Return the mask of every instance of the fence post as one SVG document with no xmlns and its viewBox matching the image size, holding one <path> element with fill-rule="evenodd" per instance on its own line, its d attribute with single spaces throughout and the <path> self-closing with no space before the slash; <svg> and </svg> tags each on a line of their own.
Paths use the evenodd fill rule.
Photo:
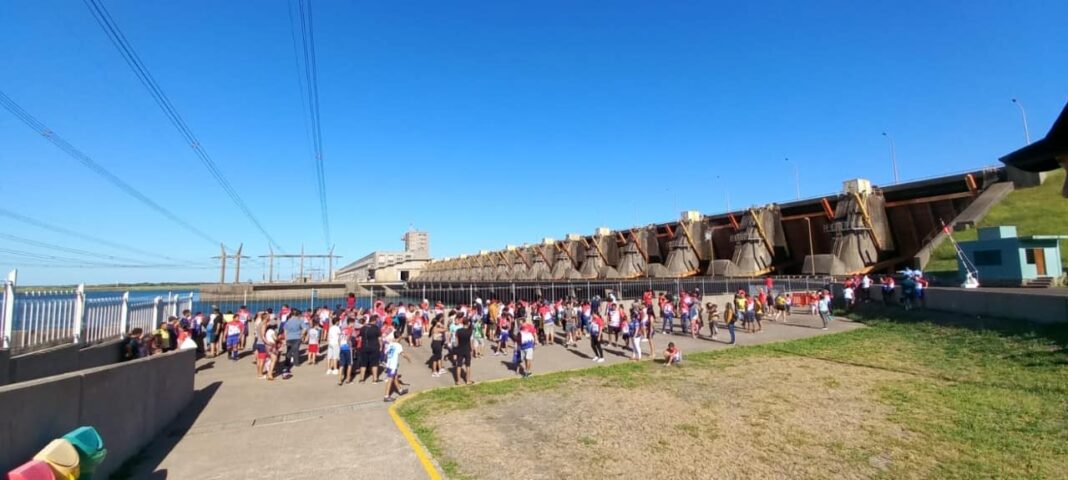
<svg viewBox="0 0 1068 480">
<path fill-rule="evenodd" d="M 86 301 L 84 288 L 84 284 L 79 284 L 76 289 L 75 298 L 74 313 L 72 329 L 73 339 L 74 344 L 82 343 L 83 331 L 83 325 L 85 318 L 85 309 Z"/>
<path fill-rule="evenodd" d="M 126 334 L 129 330 L 129 291 L 123 293 L 120 309 L 120 335 Z"/>
<path fill-rule="evenodd" d="M 17 269 L 13 269 L 7 276 L 4 286 L 4 308 L 1 319 L 3 328 L 2 337 L 0 341 L 2 348 L 7 349 L 11 347 L 11 338 L 13 333 L 13 329 L 15 306 L 15 289 L 17 281 Z"/>
<path fill-rule="evenodd" d="M 190 310 L 191 314 L 195 314 L 195 312 L 193 312 L 194 304 L 194 296 L 193 292 L 189 292 L 188 297 L 187 309 Z"/>
<path fill-rule="evenodd" d="M 150 331 L 156 330 L 162 322 L 162 297 L 157 296 L 154 298 L 153 323 L 150 327 Z"/>
</svg>

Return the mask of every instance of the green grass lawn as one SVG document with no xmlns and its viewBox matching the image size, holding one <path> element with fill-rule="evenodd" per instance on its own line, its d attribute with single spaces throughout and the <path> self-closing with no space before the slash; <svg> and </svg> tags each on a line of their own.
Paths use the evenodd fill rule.
<svg viewBox="0 0 1068 480">
<path fill-rule="evenodd" d="M 873 401 L 889 411 L 887 420 L 899 434 L 874 431 L 866 433 L 877 445 L 820 445 L 840 457 L 835 459 L 857 469 L 826 473 L 826 478 L 1068 478 L 1068 325 L 1045 327 L 929 312 L 905 312 L 874 307 L 858 319 L 870 328 L 794 341 L 688 355 L 685 367 L 670 370 L 651 363 L 625 364 L 475 385 L 471 387 L 434 390 L 416 396 L 398 409 L 450 478 L 466 478 L 464 464 L 445 455 L 446 446 L 431 421 L 435 416 L 512 401 L 527 395 L 547 395 L 571 388 L 577 381 L 603 389 L 638 389 L 686 381 L 687 370 L 712 369 L 721 381 L 706 388 L 730 384 L 724 377 L 732 366 L 771 359 L 810 360 L 865 375 L 887 374 L 874 388 Z M 879 451 L 895 451 L 892 464 L 872 473 L 870 462 Z M 831 376 L 810 385 L 813 390 L 836 388 L 840 384 Z M 578 447 L 595 448 L 596 439 L 589 439 Z M 715 428 L 713 424 L 701 424 L 700 430 Z M 717 448 L 711 439 L 708 448 Z"/>
<path fill-rule="evenodd" d="M 987 216 L 979 223 L 979 227 L 1006 225 L 1015 225 L 1019 235 L 1061 235 L 1068 234 L 1068 200 L 1062 198 L 1060 191 L 1066 173 L 1062 168 L 1050 173 L 1045 183 L 1038 187 L 1013 191 L 997 205 L 993 206 Z M 951 243 L 946 241 L 935 250 L 925 270 L 931 272 L 949 271 L 956 272 L 957 268 L 956 253 Z M 977 239 L 976 229 L 953 233 L 953 238 L 959 242 Z M 1068 242 L 1061 241 L 1062 262 L 1068 263 Z"/>
</svg>

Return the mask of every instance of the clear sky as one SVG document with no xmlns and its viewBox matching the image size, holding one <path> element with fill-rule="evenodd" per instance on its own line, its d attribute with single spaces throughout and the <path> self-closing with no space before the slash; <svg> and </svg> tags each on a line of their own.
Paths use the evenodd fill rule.
<svg viewBox="0 0 1068 480">
<path fill-rule="evenodd" d="M 837 192 L 845 178 L 865 177 L 880 185 L 892 179 L 885 130 L 895 139 L 902 180 L 984 167 L 1025 142 L 1020 114 L 1010 99 L 1016 96 L 1026 108 L 1033 138 L 1042 137 L 1068 98 L 1068 44 L 1064 27 L 1068 1 L 826 2 L 440 2 L 361 2 L 313 0 L 325 171 L 333 241 L 343 264 L 374 250 L 401 250 L 400 235 L 411 225 L 431 232 L 431 254 L 440 257 L 537 241 L 542 237 L 670 221 L 682 210 L 724 212 L 727 195 L 733 208 L 794 198 L 793 172 L 784 157 L 800 166 L 802 197 Z M 324 251 L 315 169 L 306 127 L 288 1 L 159 1 L 103 0 L 130 43 L 243 200 L 287 253 Z M 252 256 L 267 254 L 267 242 L 232 203 L 148 95 L 80 0 L 11 0 L 0 2 L 0 90 L 80 150 L 208 235 Z M 135 247 L 139 252 L 93 242 L 0 217 L 0 268 L 20 267 L 20 283 L 216 280 L 215 268 L 27 267 L 75 262 L 173 264 L 175 259 L 209 262 L 219 247 L 184 230 L 102 180 L 9 114 L 0 109 L 0 208 L 47 223 Z M 23 243 L 28 240 L 127 259 L 121 262 Z M 261 268 L 245 263 L 242 277 L 261 279 Z M 28 259 L 22 251 L 62 258 Z"/>
</svg>

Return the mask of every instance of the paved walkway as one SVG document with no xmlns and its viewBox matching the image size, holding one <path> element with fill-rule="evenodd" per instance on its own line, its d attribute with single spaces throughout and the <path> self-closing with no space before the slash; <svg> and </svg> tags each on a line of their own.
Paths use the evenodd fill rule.
<svg viewBox="0 0 1068 480">
<path fill-rule="evenodd" d="M 381 402 L 385 385 L 356 384 L 337 386 L 337 377 L 325 375 L 325 364 L 296 367 L 292 379 L 269 382 L 256 378 L 251 355 L 236 362 L 220 358 L 197 360 L 196 391 L 194 403 L 181 414 L 181 419 L 150 445 L 147 454 L 132 472 L 131 478 L 211 479 L 222 478 L 313 478 L 325 473 L 328 478 L 362 478 L 387 476 L 392 480 L 427 478 L 418 460 L 388 415 L 388 404 Z M 829 333 L 821 331 L 818 318 L 796 313 L 785 323 L 765 322 L 764 332 L 755 334 L 738 333 L 739 346 L 795 339 L 858 328 L 862 325 L 846 321 L 833 322 Z M 593 366 L 588 341 L 571 350 L 558 345 L 537 348 L 535 356 L 534 374 Z M 432 378 L 424 365 L 430 354 L 429 342 L 420 348 L 405 348 L 414 361 L 401 363 L 401 371 L 413 392 L 452 385 L 452 377 Z M 659 351 L 673 340 L 686 353 L 726 348 L 724 330 L 718 340 L 692 339 L 688 336 L 659 334 L 653 338 Z M 473 377 L 477 381 L 516 376 L 505 367 L 506 357 L 488 355 L 473 361 Z M 606 365 L 627 361 L 627 351 L 606 345 Z"/>
</svg>

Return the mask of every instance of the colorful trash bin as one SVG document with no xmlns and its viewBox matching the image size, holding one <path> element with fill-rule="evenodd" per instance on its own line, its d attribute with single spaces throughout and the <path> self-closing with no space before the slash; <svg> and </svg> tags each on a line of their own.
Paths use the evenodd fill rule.
<svg viewBox="0 0 1068 480">
<path fill-rule="evenodd" d="M 75 480 L 79 478 L 80 471 L 79 456 L 76 450 L 68 440 L 62 438 L 54 440 L 48 444 L 37 454 L 32 459 L 48 463 L 51 467 L 55 478 L 61 480 Z"/>
<path fill-rule="evenodd" d="M 103 440 L 97 431 L 92 426 L 82 426 L 66 434 L 62 438 L 70 442 L 77 452 L 79 457 L 81 479 L 90 479 L 93 473 L 106 457 L 107 451 L 104 447 Z"/>
<path fill-rule="evenodd" d="M 48 463 L 38 460 L 32 460 L 7 473 L 7 480 L 56 480 L 52 468 Z"/>
</svg>

